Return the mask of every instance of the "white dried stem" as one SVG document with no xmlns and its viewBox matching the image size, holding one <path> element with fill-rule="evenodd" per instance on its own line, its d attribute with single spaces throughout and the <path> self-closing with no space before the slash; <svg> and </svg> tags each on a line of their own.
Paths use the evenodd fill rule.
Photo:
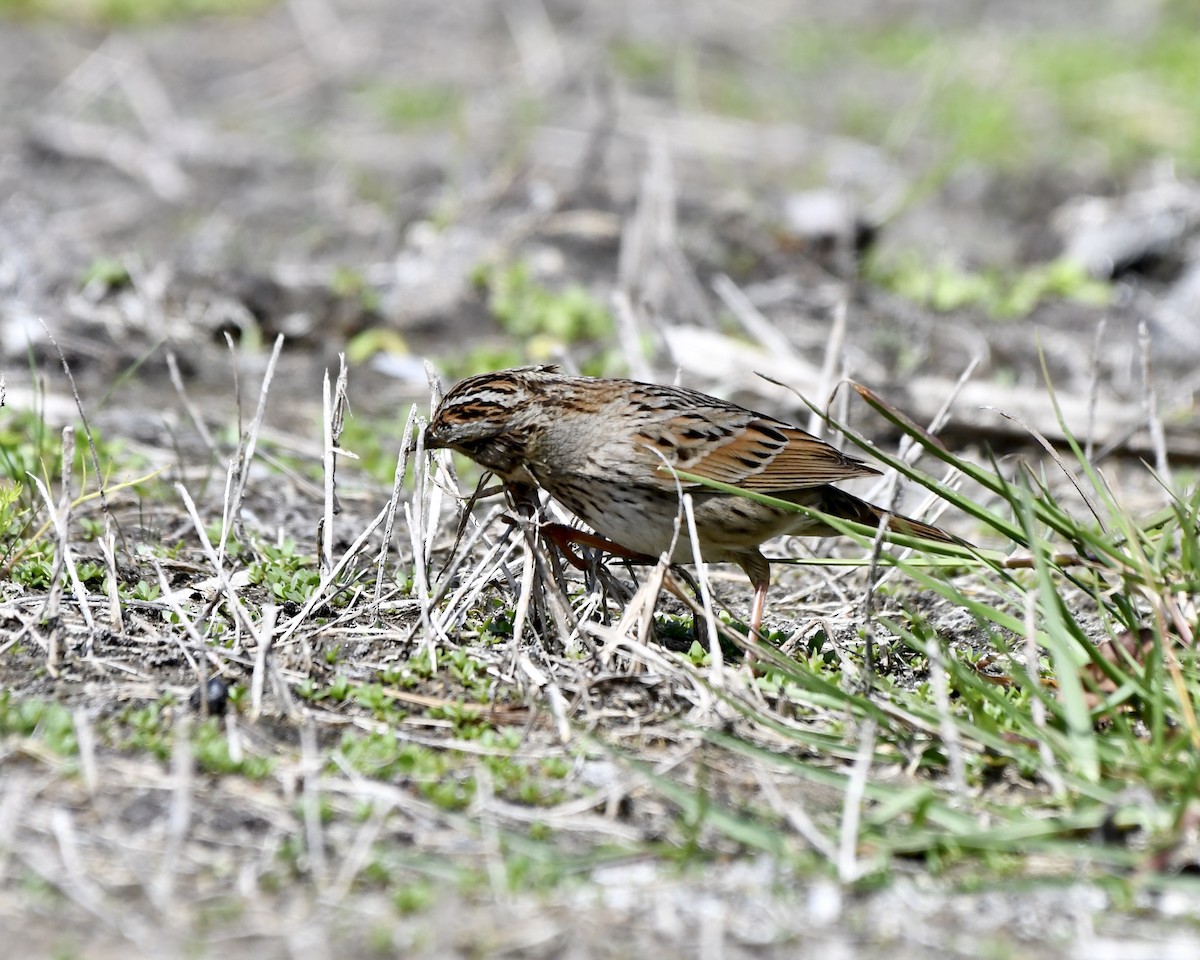
<svg viewBox="0 0 1200 960">
<path fill-rule="evenodd" d="M 339 354 L 339 374 L 331 397 L 328 369 L 324 372 L 323 385 L 323 453 L 324 511 L 321 529 L 319 554 L 322 573 L 326 573 L 333 567 L 334 517 L 337 511 L 336 482 L 337 454 L 346 452 L 339 449 L 338 444 L 344 423 L 347 394 L 348 375 L 344 354 Z"/>
<path fill-rule="evenodd" d="M 202 550 L 213 567 L 221 589 L 229 606 L 237 621 L 243 625 L 251 637 L 258 643 L 258 629 L 249 613 L 245 608 L 231 582 L 221 559 L 209 540 L 192 498 L 182 483 L 175 483 L 175 489 L 183 501 L 199 540 Z"/>
<path fill-rule="evenodd" d="M 253 459 L 275 369 L 285 338 L 280 334 L 276 339 L 263 376 L 255 416 L 241 442 L 237 456 L 236 482 L 232 504 L 231 514 L 240 539 L 242 535 L 240 513 L 250 469 L 250 465 Z M 224 550 L 223 539 L 220 550 Z"/>
<path fill-rule="evenodd" d="M 155 568 L 163 601 L 169 606 L 193 644 L 198 655 L 202 657 L 207 646 L 205 641 L 194 621 L 180 605 L 177 592 L 172 590 L 161 564 L 157 558 L 151 557 L 150 560 Z M 181 652 L 198 678 L 202 679 L 205 672 L 181 638 L 175 637 Z"/>
<path fill-rule="evenodd" d="M 780 793 L 771 776 L 761 763 L 756 763 L 753 770 L 763 796 L 775 811 L 786 819 L 795 831 L 808 843 L 811 848 L 831 864 L 837 864 L 839 857 L 838 846 L 824 835 L 802 807 L 794 803 L 787 802 Z"/>
<path fill-rule="evenodd" d="M 255 722 L 261 715 L 267 663 L 270 652 L 274 630 L 279 611 L 277 605 L 269 604 L 263 607 L 258 647 L 255 652 L 255 659 L 251 682 L 251 696 L 250 721 Z"/>
<path fill-rule="evenodd" d="M 303 772 L 302 781 L 303 785 L 302 808 L 310 876 L 319 891 L 326 887 L 328 873 L 321 813 L 320 790 L 321 772 L 324 762 L 317 748 L 315 730 L 311 724 L 305 724 L 300 731 Z"/>
<path fill-rule="evenodd" d="M 96 744 L 95 733 L 86 709 L 78 706 L 72 712 L 82 779 L 89 796 L 95 797 L 98 784 L 98 768 L 96 756 Z"/>
<path fill-rule="evenodd" d="M 842 360 L 848 313 L 847 300 L 844 294 L 838 301 L 834 309 L 832 324 L 830 328 L 818 381 L 816 396 L 820 398 L 829 397 L 834 389 L 836 371 Z M 824 436 L 826 423 L 815 411 L 809 415 L 808 432 L 818 437 Z"/>
<path fill-rule="evenodd" d="M 854 883 L 862 875 L 857 856 L 857 848 L 862 810 L 862 804 L 874 756 L 876 728 L 876 721 L 869 717 L 861 728 L 859 745 L 844 796 L 837 860 L 838 878 L 844 884 Z"/>
<path fill-rule="evenodd" d="M 808 366 L 807 361 L 798 355 L 791 342 L 770 319 L 764 316 L 732 279 L 723 273 L 715 275 L 711 284 L 714 291 L 741 325 L 751 339 L 773 355 L 803 368 Z"/>
<path fill-rule="evenodd" d="M 67 521 L 70 512 L 61 512 L 55 506 L 48 490 L 42 480 L 31 472 L 26 474 L 36 486 L 46 506 L 56 537 L 56 558 L 52 575 L 52 583 L 51 596 L 48 600 L 48 605 L 54 597 L 54 584 L 59 583 L 61 570 L 65 570 L 75 598 L 80 608 L 80 612 L 89 630 L 89 649 L 96 627 L 91 612 L 88 594 L 79 578 L 69 541 L 69 533 Z M 69 501 L 65 506 L 69 511 Z"/>
<path fill-rule="evenodd" d="M 706 563 L 698 559 L 702 556 L 694 511 L 693 499 L 690 494 L 683 494 L 682 503 L 693 555 L 698 561 L 695 565 L 696 579 L 699 585 L 710 655 L 709 681 L 717 690 L 724 686 L 724 664 L 722 651 L 720 645 L 716 618 L 714 613 Z"/>
<path fill-rule="evenodd" d="M 323 515 L 318 532 L 318 548 L 319 566 L 322 577 L 327 576 L 333 565 L 332 548 L 334 537 L 334 515 L 336 458 L 334 448 L 332 400 L 328 368 L 323 377 L 322 403 L 323 407 L 322 427 L 323 437 Z"/>
<path fill-rule="evenodd" d="M 185 842 L 190 828 L 195 792 L 195 776 L 191 738 L 192 720 L 190 711 L 180 710 L 174 728 L 171 762 L 171 799 L 166 828 L 166 836 L 156 882 L 153 887 L 154 898 L 161 910 L 170 910 Z M 201 689 L 202 699 L 207 691 Z"/>
<path fill-rule="evenodd" d="M 402 444 L 397 459 L 391 496 L 388 501 L 381 548 L 377 562 L 376 581 L 372 607 L 372 616 L 378 618 L 387 559 L 392 538 L 397 507 L 400 501 L 409 458 L 414 442 L 414 428 L 417 416 L 417 408 L 414 403 L 410 407 L 403 433 Z"/>
<path fill-rule="evenodd" d="M 342 573 L 361 551 L 372 534 L 383 523 L 387 510 L 385 506 L 372 520 L 345 552 L 328 574 L 323 576 L 317 586 L 301 608 L 275 640 L 276 646 L 291 638 L 316 606 L 328 600 L 331 587 L 337 582 Z M 252 633 L 257 637 L 257 630 Z"/>
<path fill-rule="evenodd" d="M 217 447 L 216 443 L 204 422 L 203 417 L 187 393 L 179 368 L 175 353 L 168 349 L 165 353 L 170 380 L 184 410 L 202 442 L 209 451 L 210 455 L 215 454 Z"/>
<path fill-rule="evenodd" d="M 99 542 L 107 570 L 107 592 L 109 619 L 109 627 L 116 636 L 124 635 L 124 625 L 121 600 L 119 592 L 119 575 L 115 558 L 115 537 L 112 529 L 106 529 Z"/>
<path fill-rule="evenodd" d="M 1143 397 L 1144 411 L 1155 459 L 1156 469 L 1168 490 L 1173 487 L 1163 425 L 1159 412 L 1153 378 L 1151 354 L 1152 350 L 1151 339 L 1147 323 L 1143 320 L 1139 324 L 1139 343 L 1141 351 L 1143 384 Z"/>
<path fill-rule="evenodd" d="M 535 582 L 534 576 L 535 568 L 534 548 L 528 537 L 522 537 L 523 555 L 522 573 L 520 583 L 521 587 L 515 610 L 512 640 L 513 644 L 514 656 L 520 648 L 525 625 L 528 615 Z"/>
</svg>

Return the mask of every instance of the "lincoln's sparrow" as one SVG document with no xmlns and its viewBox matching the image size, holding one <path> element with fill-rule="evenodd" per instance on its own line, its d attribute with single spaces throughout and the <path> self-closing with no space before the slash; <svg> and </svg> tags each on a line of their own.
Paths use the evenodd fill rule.
<svg viewBox="0 0 1200 960">
<path fill-rule="evenodd" d="M 653 560 L 670 548 L 680 506 L 679 487 L 692 495 L 701 556 L 705 561 L 737 563 L 755 587 L 750 626 L 753 634 L 760 628 L 769 581 L 769 565 L 758 545 L 779 535 L 833 536 L 838 532 L 817 519 L 676 478 L 673 469 L 813 508 L 836 517 L 877 526 L 885 511 L 830 485 L 834 481 L 876 474 L 876 470 L 792 425 L 695 391 L 627 380 L 568 376 L 551 367 L 529 367 L 479 375 L 460 382 L 444 397 L 427 429 L 426 447 L 455 449 L 502 478 L 512 491 L 540 487 L 608 540 L 585 539 L 621 555 Z M 889 530 L 948 543 L 953 538 L 933 525 L 892 515 Z M 671 561 L 687 564 L 695 560 L 687 533 L 678 538 Z"/>
</svg>

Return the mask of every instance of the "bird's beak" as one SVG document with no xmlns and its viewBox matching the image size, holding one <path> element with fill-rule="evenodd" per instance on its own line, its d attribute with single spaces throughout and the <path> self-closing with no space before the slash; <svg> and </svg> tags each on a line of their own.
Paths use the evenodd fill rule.
<svg viewBox="0 0 1200 960">
<path fill-rule="evenodd" d="M 431 425 L 424 430 L 423 442 L 424 448 L 428 450 L 443 449 L 445 445 L 435 431 Z"/>
</svg>

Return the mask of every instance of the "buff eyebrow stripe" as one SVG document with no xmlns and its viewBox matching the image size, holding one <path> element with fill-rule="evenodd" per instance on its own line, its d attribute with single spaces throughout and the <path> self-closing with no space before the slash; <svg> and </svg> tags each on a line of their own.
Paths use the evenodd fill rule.
<svg viewBox="0 0 1200 960">
<path fill-rule="evenodd" d="M 507 383 L 490 383 L 485 388 L 480 390 L 477 396 L 484 397 L 495 396 L 506 398 L 517 392 L 518 388 L 515 384 Z"/>
<path fill-rule="evenodd" d="M 486 401 L 475 398 L 465 401 L 459 405 L 460 414 L 476 416 L 486 416 L 492 414 L 502 414 L 507 407 L 503 404 L 492 401 Z"/>
</svg>

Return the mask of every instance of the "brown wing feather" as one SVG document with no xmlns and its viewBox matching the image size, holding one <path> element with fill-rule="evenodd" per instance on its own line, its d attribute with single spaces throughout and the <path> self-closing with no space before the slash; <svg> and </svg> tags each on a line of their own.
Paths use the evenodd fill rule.
<svg viewBox="0 0 1200 960">
<path fill-rule="evenodd" d="M 741 423 L 730 423 L 727 414 L 721 424 L 701 425 L 697 416 L 674 417 L 643 428 L 638 438 L 647 456 L 659 461 L 658 473 L 664 486 L 674 482 L 659 456 L 676 469 L 759 492 L 795 490 L 879 472 L 864 463 L 844 454 L 800 429 L 744 411 L 748 417 Z"/>
<path fill-rule="evenodd" d="M 860 460 L 849 456 L 798 428 L 786 426 L 767 425 L 770 432 L 783 434 L 788 440 L 762 472 L 747 476 L 740 484 L 745 488 L 759 491 L 784 490 L 817 485 L 857 477 L 876 475 L 880 472 Z M 756 432 L 751 424 L 751 429 L 730 446 L 735 448 L 734 457 L 744 457 L 738 448 Z"/>
</svg>

